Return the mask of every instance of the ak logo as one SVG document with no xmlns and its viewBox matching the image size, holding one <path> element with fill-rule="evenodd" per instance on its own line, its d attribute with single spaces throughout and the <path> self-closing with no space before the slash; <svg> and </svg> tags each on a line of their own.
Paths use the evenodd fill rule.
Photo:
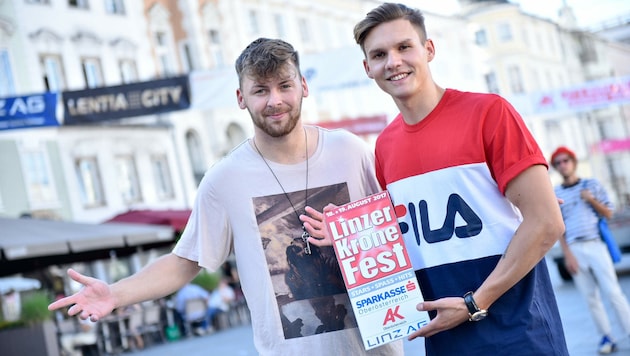
<svg viewBox="0 0 630 356">
<path fill-rule="evenodd" d="M 400 305 L 397 306 L 393 308 L 389 308 L 384 319 L 383 326 L 391 322 L 396 322 L 396 319 L 405 319 L 404 316 L 403 316 L 399 313 Z"/>
<path fill-rule="evenodd" d="M 442 227 L 437 229 L 432 230 L 429 225 L 428 206 L 426 200 L 421 200 L 416 206 L 412 201 L 406 205 L 398 205 L 395 207 L 396 215 L 402 217 L 408 214 L 411 221 L 411 226 L 406 222 L 400 222 L 401 233 L 405 234 L 411 230 L 413 231 L 417 244 L 421 244 L 421 236 L 428 244 L 436 243 L 448 240 L 454 235 L 460 238 L 469 238 L 477 235 L 482 231 L 483 225 L 480 218 L 464 200 L 459 194 L 451 194 L 448 199 L 444 221 Z M 455 219 L 458 214 L 466 223 L 464 226 L 455 226 Z"/>
</svg>

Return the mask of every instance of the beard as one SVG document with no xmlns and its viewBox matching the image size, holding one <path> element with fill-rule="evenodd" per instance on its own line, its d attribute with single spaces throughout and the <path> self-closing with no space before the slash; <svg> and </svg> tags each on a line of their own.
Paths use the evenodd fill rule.
<svg viewBox="0 0 630 356">
<path fill-rule="evenodd" d="M 294 109 L 286 113 L 288 116 L 288 120 L 282 122 L 273 120 L 266 120 L 265 117 L 271 115 L 284 111 L 284 109 L 280 110 L 276 109 L 263 111 L 262 115 L 256 115 L 248 108 L 250 115 L 255 126 L 259 128 L 268 135 L 276 138 L 285 136 L 293 131 L 300 119 L 301 109 L 301 99 L 299 105 Z"/>
</svg>

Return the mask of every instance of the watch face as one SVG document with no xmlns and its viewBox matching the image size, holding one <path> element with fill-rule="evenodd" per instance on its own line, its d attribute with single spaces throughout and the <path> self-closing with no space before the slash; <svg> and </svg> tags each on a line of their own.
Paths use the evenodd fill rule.
<svg viewBox="0 0 630 356">
<path fill-rule="evenodd" d="M 470 320 L 473 321 L 479 321 L 485 318 L 487 315 L 488 314 L 486 310 L 481 310 L 477 312 L 476 312 L 470 316 Z"/>
</svg>

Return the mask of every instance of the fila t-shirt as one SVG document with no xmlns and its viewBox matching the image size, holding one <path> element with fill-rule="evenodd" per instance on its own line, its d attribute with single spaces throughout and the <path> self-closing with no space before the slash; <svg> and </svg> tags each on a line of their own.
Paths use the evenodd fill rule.
<svg viewBox="0 0 630 356">
<path fill-rule="evenodd" d="M 507 185 L 515 177 L 530 166 L 547 163 L 538 146 L 520 116 L 509 103 L 497 95 L 470 93 L 447 89 L 439 103 L 427 117 L 415 125 L 407 125 L 400 114 L 381 134 L 376 143 L 376 173 L 382 188 L 390 191 L 409 253 L 426 300 L 462 295 L 477 289 L 495 267 L 521 221 L 520 213 L 504 196 Z M 562 327 L 545 263 L 541 261 L 530 273 L 491 306 L 488 318 L 476 323 L 469 322 L 426 339 L 427 354 L 527 354 L 567 354 Z"/>
</svg>

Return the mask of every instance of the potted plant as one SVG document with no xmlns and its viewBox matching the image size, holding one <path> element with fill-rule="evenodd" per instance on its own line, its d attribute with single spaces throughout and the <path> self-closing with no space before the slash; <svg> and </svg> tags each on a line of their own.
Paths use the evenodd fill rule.
<svg viewBox="0 0 630 356">
<path fill-rule="evenodd" d="M 21 310 L 20 317 L 17 321 L 7 322 L 0 322 L 0 342 L 3 356 L 24 355 L 38 355 L 59 356 L 59 351 L 56 328 L 52 320 L 52 314 L 47 307 L 51 300 L 47 293 L 40 291 L 26 293 L 21 303 Z"/>
</svg>

